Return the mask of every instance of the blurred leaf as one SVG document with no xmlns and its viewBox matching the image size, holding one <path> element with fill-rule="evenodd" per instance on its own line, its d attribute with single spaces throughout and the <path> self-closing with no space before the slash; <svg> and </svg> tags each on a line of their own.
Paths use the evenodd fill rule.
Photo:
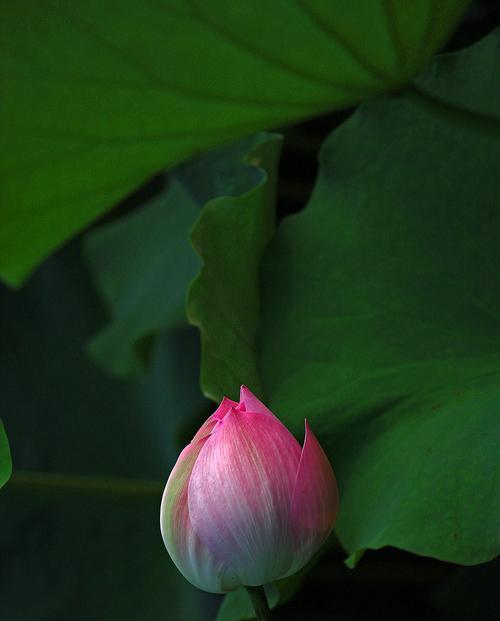
<svg viewBox="0 0 500 621">
<path fill-rule="evenodd" d="M 8 481 L 11 475 L 12 467 L 11 459 L 8 440 L 2 421 L 0 419 L 0 489 Z"/>
<path fill-rule="evenodd" d="M 272 409 L 298 433 L 306 416 L 326 447 L 338 475 L 342 502 L 336 533 L 350 554 L 387 545 L 462 564 L 476 564 L 492 558 L 499 552 L 498 519 L 500 512 L 498 455 L 500 400 L 500 216 L 497 201 L 500 191 L 498 164 L 500 157 L 500 92 L 498 88 L 500 37 L 500 30 L 469 49 L 439 58 L 408 93 L 365 104 L 328 139 L 321 155 L 321 172 L 308 209 L 283 221 L 264 263 L 263 319 L 261 336 L 262 374 Z"/>
<path fill-rule="evenodd" d="M 91 232 L 86 239 L 86 253 L 97 285 L 109 307 L 113 318 L 112 322 L 107 328 L 91 341 L 88 348 L 93 358 L 119 376 L 131 375 L 145 370 L 146 362 L 150 359 L 153 342 L 150 336 L 168 328 L 176 328 L 186 324 L 185 311 L 185 296 L 188 285 L 199 269 L 199 261 L 189 245 L 188 238 L 189 232 L 200 210 L 190 194 L 174 179 L 166 191 L 138 211 Z"/>
<path fill-rule="evenodd" d="M 172 171 L 168 190 L 138 211 L 92 232 L 86 237 L 86 251 L 96 283 L 112 312 L 113 320 L 109 327 L 92 340 L 89 349 L 95 359 L 118 375 L 125 376 L 144 370 L 159 330 L 186 325 L 184 303 L 189 283 L 199 270 L 200 261 L 189 242 L 189 232 L 194 224 L 193 243 L 197 249 L 203 244 L 202 256 L 205 264 L 200 275 L 193 284 L 188 306 L 191 321 L 199 325 L 202 332 L 202 350 L 205 363 L 216 374 L 230 372 L 233 392 L 245 378 L 252 386 L 258 383 L 255 361 L 251 358 L 257 312 L 257 269 L 263 247 L 270 237 L 274 224 L 274 199 L 277 163 L 282 139 L 276 134 L 259 133 L 203 155 Z M 205 335 L 207 326 L 223 322 L 220 340 L 208 350 Z M 231 358 L 237 355 L 250 361 L 240 369 L 232 369 Z M 234 351 L 234 343 L 243 334 L 246 341 Z M 225 235 L 228 224 L 235 230 L 230 240 Z M 227 277 L 223 288 L 218 284 Z M 242 332 L 235 335 L 236 326 Z"/>
<path fill-rule="evenodd" d="M 0 61 L 2 135 L 5 142 L 0 163 L 0 274 L 9 283 L 17 286 L 44 257 L 157 171 L 192 156 L 199 151 L 258 129 L 284 124 L 352 104 L 408 80 L 446 38 L 469 3 L 465 0 L 422 0 L 413 3 L 365 0 L 353 4 L 337 1 L 247 0 L 235 3 L 229 0 L 151 0 L 147 2 L 98 0 L 26 0 L 22 3 L 4 2 L 0 27 L 2 50 Z"/>
<path fill-rule="evenodd" d="M 198 336 L 192 327 L 172 332 L 161 340 L 155 352 L 151 373 L 138 382 L 124 382 L 103 374 L 89 363 L 81 347 L 103 321 L 103 313 L 73 245 L 64 254 L 52 258 L 20 294 L 1 291 L 2 357 L 0 363 L 2 414 L 8 428 L 16 470 L 0 497 L 1 528 L 0 533 L 0 596 L 2 616 L 13 621 L 81 621 L 90 619 L 159 621 L 167 618 L 200 621 L 213 618 L 217 600 L 190 586 L 174 567 L 165 550 L 159 532 L 159 505 L 163 485 L 180 449 L 175 440 L 179 424 L 203 416 L 207 404 L 198 389 Z"/>
<path fill-rule="evenodd" d="M 215 198 L 206 205 L 193 230 L 191 238 L 194 247 L 203 260 L 203 268 L 192 284 L 188 294 L 187 307 L 189 321 L 200 328 L 202 349 L 201 382 L 204 393 L 217 402 L 225 394 L 237 399 L 240 384 L 245 383 L 258 393 L 261 389 L 255 354 L 255 337 L 259 314 L 259 283 L 258 272 L 262 254 L 274 230 L 277 168 L 282 139 L 276 134 L 261 134 L 255 139 L 252 150 L 246 152 L 246 161 L 254 168 L 247 171 L 253 174 L 252 182 L 241 195 Z"/>
</svg>

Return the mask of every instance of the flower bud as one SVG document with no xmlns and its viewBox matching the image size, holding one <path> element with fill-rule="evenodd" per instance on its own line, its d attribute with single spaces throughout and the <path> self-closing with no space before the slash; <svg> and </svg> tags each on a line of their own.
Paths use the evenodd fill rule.
<svg viewBox="0 0 500 621">
<path fill-rule="evenodd" d="M 307 563 L 331 531 L 338 509 L 338 492 L 333 470 L 323 450 L 305 422 L 305 440 L 302 448 L 288 429 L 243 385 L 238 403 L 226 398 L 201 427 L 191 442 L 181 453 L 168 479 L 162 499 L 160 522 L 164 543 L 177 568 L 193 585 L 210 592 L 221 593 L 243 586 L 257 586 L 295 573 Z"/>
</svg>

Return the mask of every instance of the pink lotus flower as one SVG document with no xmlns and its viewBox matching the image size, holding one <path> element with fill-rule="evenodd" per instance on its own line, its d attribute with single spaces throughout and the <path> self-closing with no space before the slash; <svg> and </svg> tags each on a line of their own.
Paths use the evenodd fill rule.
<svg viewBox="0 0 500 621">
<path fill-rule="evenodd" d="M 229 591 L 242 586 L 257 586 L 295 573 L 307 563 L 331 531 L 338 509 L 338 492 L 333 470 L 323 450 L 305 422 L 305 437 L 303 449 L 286 427 L 243 385 L 238 403 L 226 398 L 201 427 L 191 442 L 181 453 L 166 485 L 161 504 L 161 531 L 166 548 L 179 570 L 192 584 L 206 591 L 217 593 Z"/>
</svg>

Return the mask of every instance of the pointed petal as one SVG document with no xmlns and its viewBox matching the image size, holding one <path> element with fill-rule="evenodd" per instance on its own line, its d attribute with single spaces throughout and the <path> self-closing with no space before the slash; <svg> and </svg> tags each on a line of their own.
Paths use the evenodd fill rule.
<svg viewBox="0 0 500 621">
<path fill-rule="evenodd" d="M 222 401 L 213 415 L 216 418 L 220 420 L 224 418 L 231 409 L 237 407 L 238 403 L 232 400 L 227 397 L 223 397 Z"/>
<path fill-rule="evenodd" d="M 281 575 L 289 566 L 292 560 L 293 548 L 289 530 L 291 500 L 301 452 L 300 446 L 294 437 L 275 417 L 260 413 L 238 412 L 232 409 L 204 445 L 195 464 L 189 484 L 188 501 L 193 528 L 215 556 L 229 562 L 244 585 L 261 585 Z"/>
<path fill-rule="evenodd" d="M 243 384 L 240 389 L 240 401 L 236 410 L 241 411 L 254 412 L 274 416 L 270 410 L 245 386 Z"/>
<path fill-rule="evenodd" d="M 231 408 L 235 407 L 239 404 L 226 397 L 224 397 L 217 409 L 203 424 L 193 438 L 191 443 L 195 443 L 201 439 L 211 434 L 218 421 L 224 418 Z"/>
<path fill-rule="evenodd" d="M 227 564 L 217 560 L 196 534 L 193 529 L 189 516 L 188 503 L 188 484 L 194 465 L 199 454 L 208 437 L 204 437 L 196 443 L 191 443 L 182 451 L 167 482 L 162 499 L 160 513 L 160 526 L 163 539 L 168 552 L 177 567 L 187 580 L 197 587 L 209 592 L 220 593 L 236 588 L 241 585 Z"/>
<path fill-rule="evenodd" d="M 307 563 L 329 535 L 335 521 L 338 509 L 338 490 L 333 470 L 328 459 L 316 438 L 305 420 L 305 439 L 292 498 L 291 519 L 292 532 L 295 548 L 294 560 L 291 568 L 286 575 L 290 575 L 298 571 Z"/>
</svg>

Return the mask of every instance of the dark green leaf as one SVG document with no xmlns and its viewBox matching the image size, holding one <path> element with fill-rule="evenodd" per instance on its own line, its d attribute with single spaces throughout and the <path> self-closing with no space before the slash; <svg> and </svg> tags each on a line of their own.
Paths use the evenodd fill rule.
<svg viewBox="0 0 500 621">
<path fill-rule="evenodd" d="M 189 245 L 188 238 L 189 232 L 199 212 L 197 204 L 179 182 L 173 180 L 165 192 L 142 209 L 113 223 L 104 226 L 89 234 L 86 239 L 86 252 L 96 283 L 111 311 L 112 323 L 89 343 L 89 351 L 94 358 L 119 376 L 127 376 L 146 369 L 145 363 L 150 359 L 153 342 L 152 336 L 167 328 L 177 328 L 186 324 L 185 311 L 185 298 L 188 285 L 199 269 L 199 261 Z"/>
<path fill-rule="evenodd" d="M 422 0 L 410 3 L 387 0 L 364 0 L 353 3 L 317 0 L 246 0 L 235 3 L 230 0 L 151 0 L 147 2 L 99 0 L 29 0 L 3 3 L 0 37 L 3 46 L 0 61 L 2 135 L 4 142 L 0 164 L 0 274 L 9 283 L 17 286 L 44 257 L 152 174 L 207 148 L 259 129 L 302 119 L 353 103 L 406 81 L 444 40 L 468 4 L 466 0 Z"/>
<path fill-rule="evenodd" d="M 500 91 L 498 87 L 500 31 L 468 50 L 439 59 L 408 93 L 365 104 L 329 138 L 321 154 L 321 173 L 311 202 L 305 211 L 284 221 L 266 259 L 261 343 L 263 376 L 272 409 L 298 433 L 306 416 L 326 447 L 338 474 L 341 502 L 337 531 L 343 545 L 354 557 L 364 549 L 388 545 L 458 563 L 473 564 L 489 560 L 499 552 L 498 517 L 500 510 L 498 449 L 500 440 L 500 214 L 496 200 L 500 193 Z"/>
<path fill-rule="evenodd" d="M 169 189 L 163 195 L 133 214 L 98 229 L 87 236 L 86 250 L 96 282 L 113 315 L 111 325 L 90 342 L 90 352 L 100 363 L 119 375 L 125 376 L 144 369 L 158 333 L 163 329 L 186 325 L 184 305 L 188 285 L 199 269 L 200 262 L 189 242 L 189 232 L 194 223 L 193 243 L 203 257 L 205 266 L 193 285 L 188 307 L 191 321 L 201 327 L 204 364 L 225 377 L 230 371 L 233 393 L 243 380 L 254 386 L 258 382 L 252 347 L 257 315 L 257 269 L 262 250 L 273 230 L 276 169 L 281 143 L 279 135 L 260 133 L 199 157 L 171 172 Z M 220 341 L 208 348 L 205 335 L 214 323 L 222 325 Z M 231 368 L 233 356 L 250 361 L 240 369 Z M 218 396 L 216 386 L 205 387 L 210 396 Z M 230 240 L 226 236 L 227 225 L 235 229 Z M 237 340 L 244 335 L 243 345 Z"/>
<path fill-rule="evenodd" d="M 176 331 L 163 338 L 156 349 L 151 372 L 138 382 L 124 382 L 104 374 L 89 363 L 81 347 L 103 321 L 103 315 L 90 283 L 77 258 L 66 253 L 50 260 L 22 292 L 15 295 L 2 290 L 2 354 L 0 372 L 3 416 L 8 428 L 16 470 L 0 497 L 0 554 L 2 569 L 0 596 L 3 617 L 25 621 L 105 619 L 111 621 L 180 619 L 211 620 L 218 601 L 190 586 L 174 567 L 165 550 L 159 531 L 159 504 L 163 485 L 180 448 L 176 440 L 179 425 L 204 415 L 206 404 L 198 389 L 198 336 L 193 328 Z"/>
<path fill-rule="evenodd" d="M 7 436 L 3 425 L 0 419 L 0 488 L 7 482 L 11 475 L 12 470 L 12 466 L 9 445 Z"/>
</svg>

